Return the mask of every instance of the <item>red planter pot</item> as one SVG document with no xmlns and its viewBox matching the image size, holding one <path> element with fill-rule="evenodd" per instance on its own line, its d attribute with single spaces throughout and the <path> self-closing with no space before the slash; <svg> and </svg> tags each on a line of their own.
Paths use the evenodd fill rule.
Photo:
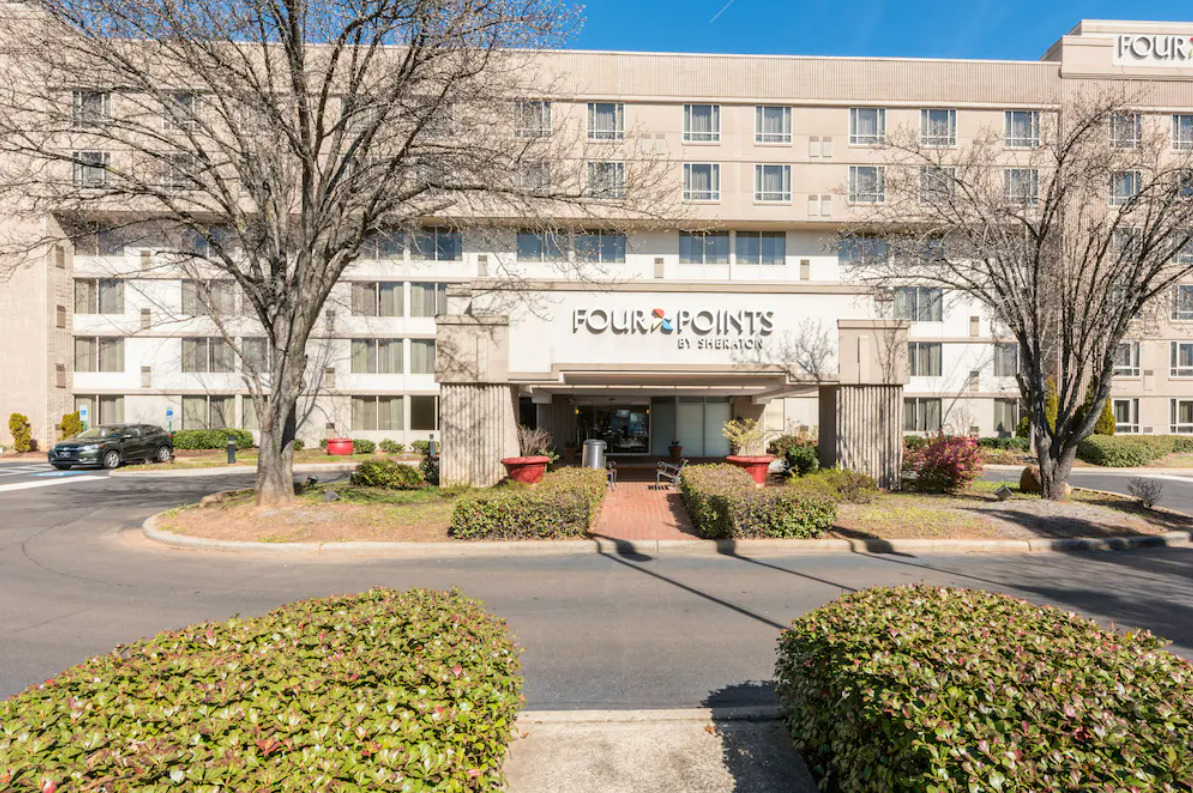
<svg viewBox="0 0 1193 793">
<path fill-rule="evenodd" d="M 544 456 L 532 456 L 530 457 L 518 457 L 501 459 L 502 464 L 506 467 L 507 473 L 510 479 L 517 482 L 530 485 L 537 484 L 541 481 L 551 458 Z"/>
<path fill-rule="evenodd" d="M 764 486 L 766 482 L 770 465 L 776 458 L 772 456 L 747 456 L 731 455 L 725 459 L 730 463 L 744 469 L 753 479 L 759 487 Z"/>
<path fill-rule="evenodd" d="M 339 456 L 350 456 L 354 453 L 354 448 L 352 439 L 329 439 L 327 446 L 327 451 L 328 455 Z"/>
</svg>

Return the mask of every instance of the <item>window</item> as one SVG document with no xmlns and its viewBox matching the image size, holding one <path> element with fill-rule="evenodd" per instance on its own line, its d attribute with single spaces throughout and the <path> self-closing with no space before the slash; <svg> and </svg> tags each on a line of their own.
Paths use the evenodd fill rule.
<svg viewBox="0 0 1193 793">
<path fill-rule="evenodd" d="M 1172 119 L 1171 147 L 1175 150 L 1193 150 L 1193 114 L 1173 114 Z"/>
<path fill-rule="evenodd" d="M 201 338 L 182 338 L 181 371 L 185 373 L 230 373 L 234 371 L 234 352 L 224 339 L 217 337 L 205 337 Z"/>
<path fill-rule="evenodd" d="M 1170 432 L 1174 434 L 1188 434 L 1193 433 L 1193 399 L 1172 399 L 1170 411 L 1171 423 Z"/>
<path fill-rule="evenodd" d="M 1011 148 L 1037 148 L 1040 144 L 1040 113 L 1036 111 L 1006 111 L 1005 116 L 1004 138 L 1006 147 Z"/>
<path fill-rule="evenodd" d="M 867 145 L 880 144 L 885 141 L 885 110 L 881 108 L 850 108 L 850 144 L 857 145 Z"/>
<path fill-rule="evenodd" d="M 106 152 L 94 151 L 76 151 L 72 156 L 72 181 L 74 186 L 84 188 L 98 188 L 106 186 L 110 163 L 110 154 Z"/>
<path fill-rule="evenodd" d="M 462 242 L 460 233 L 446 228 L 433 227 L 419 230 L 413 234 L 411 253 L 413 258 L 431 261 L 460 261 L 462 257 Z"/>
<path fill-rule="evenodd" d="M 552 122 L 552 106 L 550 102 L 544 101 L 519 101 L 516 107 L 516 136 L 522 138 L 531 138 L 550 137 L 553 131 Z"/>
<path fill-rule="evenodd" d="M 421 375 L 433 375 L 435 371 L 435 340 L 411 340 L 411 361 L 410 374 Z"/>
<path fill-rule="evenodd" d="M 932 147 L 951 147 L 956 145 L 956 111 L 952 109 L 922 109 L 921 114 L 921 145 Z"/>
<path fill-rule="evenodd" d="M 351 370 L 353 374 L 404 374 L 403 342 L 401 339 L 352 339 L 351 344 Z"/>
<path fill-rule="evenodd" d="M 587 163 L 588 191 L 590 197 L 609 199 L 625 199 L 626 193 L 625 166 L 623 162 L 609 161 Z"/>
<path fill-rule="evenodd" d="M 605 103 L 597 102 L 588 104 L 588 139 L 593 140 L 624 140 L 624 103 Z"/>
<path fill-rule="evenodd" d="M 956 197 L 956 167 L 922 166 L 920 170 L 920 187 L 919 198 L 921 203 L 927 204 L 947 203 Z"/>
<path fill-rule="evenodd" d="M 74 368 L 75 372 L 124 372 L 124 339 L 107 337 L 79 337 L 74 340 L 75 353 Z"/>
<path fill-rule="evenodd" d="M 427 98 L 421 102 L 421 114 L 423 118 L 423 131 L 428 138 L 445 138 L 453 134 L 454 126 L 454 108 L 452 103 L 435 98 Z"/>
<path fill-rule="evenodd" d="M 1114 376 L 1125 377 L 1138 377 L 1140 373 L 1140 345 L 1138 341 L 1123 341 L 1118 344 L 1114 357 Z"/>
<path fill-rule="evenodd" d="M 194 154 L 183 152 L 161 154 L 159 164 L 161 175 L 161 185 L 165 190 L 174 191 L 184 191 L 194 189 L 201 184 L 198 180 L 199 171 L 197 158 Z"/>
<path fill-rule="evenodd" d="M 403 396 L 353 396 L 351 402 L 351 429 L 366 431 L 399 431 L 404 429 L 404 413 Z"/>
<path fill-rule="evenodd" d="M 240 427 L 246 430 L 254 431 L 259 429 L 259 419 L 256 408 L 250 396 L 243 396 L 241 399 L 241 418 Z"/>
<path fill-rule="evenodd" d="M 720 169 L 719 164 L 705 163 L 684 163 L 683 168 L 683 201 L 720 201 Z"/>
<path fill-rule="evenodd" d="M 938 432 L 942 425 L 942 401 L 938 398 L 904 398 L 904 432 L 916 432 L 923 433 Z"/>
<path fill-rule="evenodd" d="M 549 194 L 551 187 L 551 173 L 549 161 L 544 160 L 526 160 L 518 163 L 516 185 L 517 189 L 530 195 L 541 196 Z"/>
<path fill-rule="evenodd" d="M 1019 366 L 1019 352 L 1017 343 L 999 343 L 994 345 L 994 377 L 1013 377 L 1017 375 Z"/>
<path fill-rule="evenodd" d="M 185 130 L 194 129 L 197 125 L 199 105 L 199 95 L 189 92 L 178 92 L 170 95 L 164 108 L 164 121 L 166 128 L 180 129 Z"/>
<path fill-rule="evenodd" d="M 736 236 L 736 259 L 738 264 L 767 265 L 783 265 L 786 261 L 786 232 L 777 232 L 737 231 Z"/>
<path fill-rule="evenodd" d="M 404 317 L 404 305 L 403 284 L 399 282 L 353 282 L 351 286 L 351 313 L 355 316 Z"/>
<path fill-rule="evenodd" d="M 1139 432 L 1139 399 L 1112 399 L 1112 408 L 1116 424 L 1116 434 L 1135 434 Z"/>
<path fill-rule="evenodd" d="M 720 140 L 720 109 L 719 105 L 703 104 L 684 104 L 683 135 L 684 142 L 715 142 Z"/>
<path fill-rule="evenodd" d="M 838 243 L 838 260 L 840 266 L 847 267 L 882 263 L 886 262 L 889 254 L 888 245 L 885 239 L 878 237 L 858 236 L 842 237 Z"/>
<path fill-rule="evenodd" d="M 624 263 L 626 259 L 626 238 L 624 234 L 599 230 L 591 230 L 575 234 L 575 250 L 577 259 L 582 262 L 593 263 Z"/>
<path fill-rule="evenodd" d="M 412 283 L 410 287 L 411 317 L 434 317 L 447 313 L 446 284 L 440 283 Z"/>
<path fill-rule="evenodd" d="M 1010 168 L 1003 171 L 1004 197 L 1008 203 L 1021 206 L 1034 206 L 1038 200 L 1039 183 L 1038 170 L 1031 168 Z"/>
<path fill-rule="evenodd" d="M 119 315 L 124 313 L 124 283 L 119 279 L 80 279 L 75 281 L 75 314 L 96 314 Z"/>
<path fill-rule="evenodd" d="M 564 242 L 565 238 L 558 233 L 550 231 L 519 231 L 517 235 L 517 258 L 519 262 L 560 262 L 567 260 L 567 254 Z"/>
<path fill-rule="evenodd" d="M 72 91 L 72 109 L 71 116 L 72 126 L 77 129 L 100 127 L 106 124 L 110 116 L 110 94 L 105 91 L 83 89 Z"/>
<path fill-rule="evenodd" d="M 1193 320 L 1193 284 L 1181 284 L 1175 287 L 1174 294 L 1174 301 L 1172 318 L 1175 320 Z"/>
<path fill-rule="evenodd" d="M 885 172 L 883 166 L 849 166 L 849 201 L 853 203 L 868 204 L 879 204 L 885 202 Z"/>
<path fill-rule="evenodd" d="M 710 232 L 681 232 L 679 238 L 679 260 L 681 264 L 729 264 L 730 236 L 728 231 L 712 231 Z"/>
<path fill-rule="evenodd" d="M 937 342 L 909 342 L 909 353 L 910 375 L 916 377 L 940 377 L 942 373 L 942 344 Z"/>
<path fill-rule="evenodd" d="M 1127 149 L 1138 148 L 1141 143 L 1141 116 L 1137 113 L 1116 114 L 1110 118 L 1109 125 L 1110 144 L 1112 148 Z"/>
<path fill-rule="evenodd" d="M 755 116 L 755 143 L 777 143 L 788 144 L 792 142 L 792 111 L 791 107 L 773 106 L 757 106 Z"/>
<path fill-rule="evenodd" d="M 1171 342 L 1171 377 L 1193 377 L 1193 342 Z"/>
<path fill-rule="evenodd" d="M 764 202 L 790 202 L 792 198 L 791 177 L 791 165 L 755 165 L 755 201 Z"/>
<path fill-rule="evenodd" d="M 272 367 L 272 359 L 268 339 L 263 337 L 246 337 L 241 340 L 241 353 L 246 370 L 255 371 L 260 374 L 269 373 Z"/>
<path fill-rule="evenodd" d="M 438 398 L 433 396 L 411 396 L 410 401 L 410 429 L 417 431 L 435 431 L 439 429 L 438 422 Z"/>
<path fill-rule="evenodd" d="M 389 229 L 371 232 L 362 243 L 361 250 L 361 257 L 365 259 L 386 260 L 403 260 L 406 247 L 405 233 L 399 230 Z"/>
<path fill-rule="evenodd" d="M 198 316 L 208 315 L 229 316 L 235 314 L 235 282 L 227 279 L 204 281 L 186 279 L 181 282 L 182 296 L 181 307 L 183 315 Z"/>
<path fill-rule="evenodd" d="M 895 319 L 906 320 L 918 322 L 940 322 L 943 318 L 943 289 L 939 288 L 919 286 L 896 287 L 894 297 L 894 313 Z"/>
<path fill-rule="evenodd" d="M 1019 401 L 1011 399 L 994 399 L 994 419 L 995 431 L 1001 436 L 1009 436 L 1017 431 L 1019 422 Z"/>
<path fill-rule="evenodd" d="M 1110 178 L 1110 205 L 1115 206 L 1121 206 L 1126 204 L 1139 193 L 1141 176 L 1140 171 L 1115 171 Z"/>
<path fill-rule="evenodd" d="M 182 428 L 187 430 L 202 429 L 221 429 L 236 427 L 235 410 L 236 397 L 229 395 L 182 396 Z"/>
<path fill-rule="evenodd" d="M 103 396 L 85 395 L 74 395 L 74 404 L 79 407 L 86 407 L 89 415 L 89 427 L 104 424 L 124 423 L 124 397 L 120 395 Z"/>
</svg>

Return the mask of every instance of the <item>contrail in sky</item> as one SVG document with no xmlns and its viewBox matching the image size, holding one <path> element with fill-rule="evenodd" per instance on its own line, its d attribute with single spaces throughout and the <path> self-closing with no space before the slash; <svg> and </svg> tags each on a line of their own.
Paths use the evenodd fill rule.
<svg viewBox="0 0 1193 793">
<path fill-rule="evenodd" d="M 710 20 L 709 24 L 714 22 L 722 15 L 733 5 L 736 0 L 729 0 Z"/>
</svg>

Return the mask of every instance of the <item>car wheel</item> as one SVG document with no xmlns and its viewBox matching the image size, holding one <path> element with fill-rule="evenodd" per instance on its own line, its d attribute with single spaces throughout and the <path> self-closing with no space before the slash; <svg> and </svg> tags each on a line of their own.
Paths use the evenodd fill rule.
<svg viewBox="0 0 1193 793">
<path fill-rule="evenodd" d="M 121 464 L 121 457 L 118 451 L 113 449 L 113 450 L 106 451 L 102 457 L 102 464 L 105 469 L 115 469 Z"/>
<path fill-rule="evenodd" d="M 155 458 L 156 462 L 161 463 L 166 463 L 170 461 L 173 456 L 169 447 L 162 445 L 164 446 L 159 447 L 156 453 Z"/>
<path fill-rule="evenodd" d="M 53 467 L 58 470 L 68 470 L 72 467 L 68 464 L 52 463 Z"/>
</svg>

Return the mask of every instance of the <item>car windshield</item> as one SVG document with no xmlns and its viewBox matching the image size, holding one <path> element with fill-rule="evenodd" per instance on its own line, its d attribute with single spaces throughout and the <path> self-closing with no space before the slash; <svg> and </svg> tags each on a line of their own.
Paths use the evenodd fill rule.
<svg viewBox="0 0 1193 793">
<path fill-rule="evenodd" d="M 101 427 L 93 427 L 78 434 L 76 437 L 83 439 L 98 439 L 110 437 L 114 432 L 110 429 Z"/>
</svg>

